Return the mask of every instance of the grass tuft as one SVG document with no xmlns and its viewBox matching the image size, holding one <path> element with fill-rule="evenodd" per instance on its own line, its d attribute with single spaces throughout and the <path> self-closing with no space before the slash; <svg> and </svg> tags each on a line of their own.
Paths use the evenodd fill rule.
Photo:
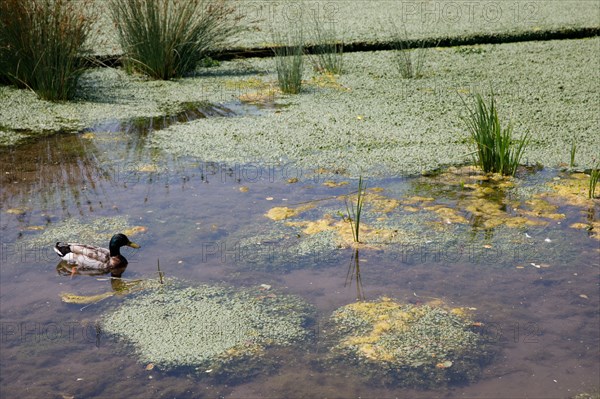
<svg viewBox="0 0 600 399">
<path fill-rule="evenodd" d="M 219 49 L 241 30 L 239 22 L 240 18 L 235 16 L 234 9 L 227 0 L 208 1 L 204 0 L 110 0 L 111 16 L 118 30 L 118 38 L 125 54 L 125 65 L 130 72 L 137 71 L 156 79 L 166 80 L 179 77 L 193 71 L 201 60 L 207 57 L 208 52 Z"/>
<path fill-rule="evenodd" d="M 275 35 L 274 40 L 276 45 L 273 49 L 275 56 L 276 68 L 279 88 L 283 93 L 290 94 L 296 94 L 300 92 L 302 84 L 302 78 L 304 66 L 304 47 L 302 30 L 298 29 L 284 36 L 280 35 Z"/>
<path fill-rule="evenodd" d="M 394 53 L 395 64 L 401 76 L 406 79 L 417 79 L 423 76 L 423 69 L 427 53 L 425 46 L 427 42 L 423 39 L 416 42 L 416 47 L 412 49 L 409 45 L 408 34 L 405 27 L 401 32 L 394 24 L 395 33 L 394 42 L 396 47 Z"/>
<path fill-rule="evenodd" d="M 62 101 L 72 99 L 75 94 L 78 80 L 84 71 L 85 42 L 90 32 L 92 18 L 82 13 L 90 1 L 77 2 L 65 0 L 0 0 L 0 80 L 22 88 L 32 89 L 40 98 L 52 101 Z"/>
<path fill-rule="evenodd" d="M 463 103 L 467 109 L 468 115 L 461 118 L 465 123 L 470 134 L 476 145 L 477 163 L 486 173 L 499 173 L 505 175 L 514 175 L 518 167 L 525 148 L 528 143 L 528 137 L 527 133 L 523 139 L 515 142 L 512 136 L 512 126 L 509 124 L 504 130 L 500 124 L 497 112 L 496 104 L 493 92 L 492 91 L 489 106 L 480 94 L 474 94 L 475 103 L 473 107 L 469 107 L 463 99 Z"/>
<path fill-rule="evenodd" d="M 312 41 L 316 44 L 313 46 L 314 52 L 310 58 L 314 68 L 318 73 L 342 74 L 343 70 L 343 42 L 338 39 L 334 21 L 328 22 L 323 21 L 315 14 L 313 21 Z"/>
<path fill-rule="evenodd" d="M 572 138 L 570 153 L 570 168 L 573 168 L 575 165 L 575 157 L 577 148 L 576 144 L 575 137 Z"/>
</svg>

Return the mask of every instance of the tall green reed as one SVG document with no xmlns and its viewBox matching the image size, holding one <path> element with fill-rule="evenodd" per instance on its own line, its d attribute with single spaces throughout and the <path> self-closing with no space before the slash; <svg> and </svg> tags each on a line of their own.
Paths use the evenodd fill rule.
<svg viewBox="0 0 600 399">
<path fill-rule="evenodd" d="M 84 11 L 91 2 L 87 0 L 77 2 L 66 0 L 0 0 L 0 80 L 22 88 L 33 90 L 40 98 L 52 101 L 62 101 L 72 99 L 75 95 L 78 81 L 85 70 L 86 41 L 91 31 L 92 17 Z"/>
<path fill-rule="evenodd" d="M 364 198 L 366 187 L 366 183 L 363 181 L 362 176 L 359 176 L 357 196 L 356 197 L 356 206 L 352 200 L 350 200 L 348 205 L 348 200 L 346 200 L 346 208 L 348 215 L 348 219 L 351 225 L 353 237 L 354 242 L 360 243 L 360 235 L 359 237 L 362 211 L 364 203 Z"/>
</svg>

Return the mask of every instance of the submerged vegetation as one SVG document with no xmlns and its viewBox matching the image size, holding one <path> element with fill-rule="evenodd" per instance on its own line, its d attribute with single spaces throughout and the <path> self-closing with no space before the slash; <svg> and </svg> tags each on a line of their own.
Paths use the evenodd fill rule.
<svg viewBox="0 0 600 399">
<path fill-rule="evenodd" d="M 226 0 L 209 1 L 197 0 L 110 0 L 110 9 L 113 20 L 118 30 L 119 41 L 125 54 L 126 65 L 129 70 L 141 72 L 153 78 L 166 80 L 182 76 L 194 70 L 199 62 L 204 59 L 209 51 L 217 50 L 240 30 L 239 19 L 235 15 L 233 6 Z"/>
<path fill-rule="evenodd" d="M 106 315 L 102 326 L 105 331 L 122 337 L 135 348 L 141 362 L 151 363 L 164 370 L 179 368 L 193 368 L 200 374 L 240 379 L 262 372 L 265 365 L 265 355 L 267 348 L 275 346 L 283 347 L 298 343 L 308 338 L 310 334 L 304 327 L 313 309 L 297 297 L 267 292 L 271 287 L 263 286 L 257 289 L 235 289 L 213 286 L 183 287 L 171 282 L 127 300 L 113 312 Z"/>
<path fill-rule="evenodd" d="M 331 320 L 333 326 L 331 334 L 336 343 L 331 349 L 332 356 L 337 361 L 354 364 L 360 372 L 377 381 L 387 383 L 397 383 L 403 386 L 414 387 L 437 387 L 452 383 L 473 382 L 480 374 L 482 365 L 491 360 L 492 354 L 485 336 L 478 331 L 482 323 L 473 322 L 464 308 L 446 309 L 443 303 L 418 306 L 400 303 L 392 299 L 384 297 L 376 301 L 368 302 L 357 302 L 342 307 L 333 313 Z"/>
<path fill-rule="evenodd" d="M 515 174 L 528 141 L 527 133 L 521 140 L 514 142 L 512 131 L 512 125 L 502 128 L 499 120 L 494 95 L 492 91 L 488 105 L 480 94 L 476 93 L 474 97 L 475 103 L 472 107 L 462 100 L 467 110 L 467 115 L 462 118 L 476 146 L 477 164 L 487 173 L 498 173 L 511 176 Z"/>
<path fill-rule="evenodd" d="M 65 0 L 1 0 L 0 5 L 0 81 L 5 81 L 18 87 L 32 90 L 43 99 L 53 101 L 62 101 L 72 99 L 75 94 L 78 81 L 85 69 L 85 44 L 90 32 L 92 18 L 83 12 L 89 1 L 76 2 Z"/>
</svg>

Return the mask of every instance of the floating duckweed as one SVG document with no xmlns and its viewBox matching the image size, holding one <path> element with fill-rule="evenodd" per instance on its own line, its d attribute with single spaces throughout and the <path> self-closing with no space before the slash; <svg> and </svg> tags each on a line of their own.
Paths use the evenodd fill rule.
<svg viewBox="0 0 600 399">
<path fill-rule="evenodd" d="M 17 144 L 19 141 L 24 140 L 27 136 L 21 133 L 15 132 L 10 132 L 0 129 L 0 146 L 9 146 Z"/>
<path fill-rule="evenodd" d="M 485 337 L 474 330 L 479 323 L 473 323 L 462 308 L 457 311 L 440 306 L 423 305 L 419 306 L 401 304 L 389 298 L 383 298 L 373 302 L 358 302 L 347 305 L 335 311 L 331 318 L 336 344 L 331 350 L 334 360 L 353 363 L 363 372 L 372 378 L 381 381 L 392 382 L 407 386 L 432 387 L 455 382 L 470 382 L 476 379 L 480 373 L 481 363 L 489 359 L 490 355 L 485 341 Z"/>
<path fill-rule="evenodd" d="M 200 371 L 212 369 L 211 375 L 234 375 L 241 378 L 259 372 L 261 360 L 267 348 L 271 346 L 288 346 L 306 339 L 310 333 L 302 326 L 307 322 L 310 311 L 309 306 L 296 297 L 270 293 L 266 295 L 260 289 L 235 290 L 223 287 L 207 286 L 181 288 L 168 285 L 126 300 L 119 308 L 104 317 L 103 327 L 106 332 L 123 337 L 133 346 L 142 364 L 153 363 L 158 367 L 167 370 L 182 367 L 192 367 Z"/>
<path fill-rule="evenodd" d="M 57 241 L 70 242 L 78 242 L 106 247 L 112 236 L 118 232 L 122 232 L 129 236 L 146 231 L 146 228 L 142 226 L 131 226 L 126 217 L 120 216 L 118 217 L 100 217 L 88 222 L 82 222 L 77 219 L 73 218 L 66 219 L 58 223 L 47 226 L 44 232 L 28 240 L 28 243 L 32 245 L 54 245 Z"/>
</svg>

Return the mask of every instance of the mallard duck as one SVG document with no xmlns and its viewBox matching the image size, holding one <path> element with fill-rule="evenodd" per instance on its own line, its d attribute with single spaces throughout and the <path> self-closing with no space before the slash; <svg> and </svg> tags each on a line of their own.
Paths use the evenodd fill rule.
<svg viewBox="0 0 600 399">
<path fill-rule="evenodd" d="M 120 276 L 126 267 L 128 262 L 120 253 L 121 246 L 128 246 L 134 248 L 139 248 L 139 245 L 129 240 L 127 236 L 119 233 L 114 235 L 111 239 L 109 245 L 109 249 L 84 244 L 72 243 L 65 243 L 57 242 L 53 249 L 68 265 L 73 265 L 71 269 L 71 276 L 80 271 L 88 271 L 96 274 L 110 272 L 114 276 Z"/>
</svg>

